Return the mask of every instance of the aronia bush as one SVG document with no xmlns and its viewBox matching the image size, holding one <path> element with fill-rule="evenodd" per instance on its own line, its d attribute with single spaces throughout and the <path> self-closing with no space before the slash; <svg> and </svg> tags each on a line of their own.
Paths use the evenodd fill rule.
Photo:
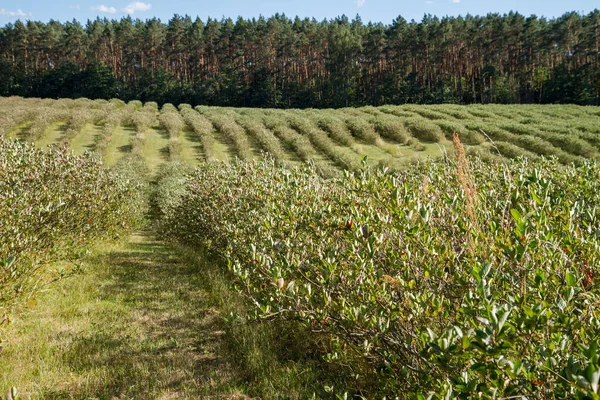
<svg viewBox="0 0 600 400">
<path fill-rule="evenodd" d="M 101 162 L 95 158 L 74 156 L 63 148 L 52 148 L 48 150 L 36 150 L 32 144 L 0 138 L 0 306 L 13 299 L 15 295 L 32 289 L 30 284 L 37 273 L 49 262 L 76 257 L 95 240 L 115 236 L 134 225 L 142 212 L 136 193 L 137 187 L 130 181 L 111 173 L 102 167 Z"/>
<path fill-rule="evenodd" d="M 345 365 L 361 377 L 354 388 L 335 389 L 372 397 L 415 394 L 418 398 L 517 398 L 596 398 L 600 385 L 598 338 L 600 334 L 600 166 L 590 160 L 577 167 L 561 165 L 555 161 L 518 160 L 500 164 L 465 159 L 463 150 L 457 162 L 445 157 L 442 161 L 410 165 L 404 171 L 366 170 L 346 174 L 343 178 L 324 179 L 310 169 L 283 169 L 268 161 L 223 165 L 207 163 L 188 177 L 186 191 L 164 216 L 165 235 L 173 240 L 208 248 L 225 258 L 240 290 L 260 319 L 289 319 L 301 322 L 307 330 L 328 336 L 332 341 L 326 359 Z"/>
</svg>

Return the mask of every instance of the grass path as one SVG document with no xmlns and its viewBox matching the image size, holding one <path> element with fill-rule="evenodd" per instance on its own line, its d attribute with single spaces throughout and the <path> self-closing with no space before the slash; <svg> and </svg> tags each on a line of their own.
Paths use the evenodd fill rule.
<svg viewBox="0 0 600 400">
<path fill-rule="evenodd" d="M 4 343 L 0 356 L 2 388 L 17 387 L 24 398 L 65 399 L 167 399 L 196 398 L 209 395 L 213 398 L 244 398 L 231 363 L 221 355 L 224 338 L 223 322 L 196 264 L 186 262 L 179 253 L 146 235 L 134 235 L 128 244 L 111 248 L 85 262 L 86 273 L 63 280 L 38 296 L 37 300 L 8 327 L 4 335 L 14 339 Z"/>
<path fill-rule="evenodd" d="M 83 128 L 70 142 L 70 147 L 76 155 L 81 155 L 86 151 L 90 151 L 94 150 L 97 138 L 101 133 L 102 127 L 97 125 L 87 124 Z"/>
<path fill-rule="evenodd" d="M 109 167 L 114 166 L 123 156 L 125 154 L 131 151 L 131 142 L 134 135 L 135 137 L 135 132 L 133 128 L 124 126 L 119 126 L 111 136 L 107 150 L 104 159 L 105 164 Z"/>
<path fill-rule="evenodd" d="M 155 125 L 147 130 L 145 133 L 145 138 L 143 151 L 144 157 L 149 168 L 154 174 L 161 165 L 169 160 L 169 137 L 168 133 L 157 125 Z"/>
</svg>

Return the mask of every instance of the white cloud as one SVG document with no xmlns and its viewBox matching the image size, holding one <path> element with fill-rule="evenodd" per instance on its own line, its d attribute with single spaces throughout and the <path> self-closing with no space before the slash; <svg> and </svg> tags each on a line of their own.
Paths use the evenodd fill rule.
<svg viewBox="0 0 600 400">
<path fill-rule="evenodd" d="M 117 12 L 116 8 L 114 7 L 110 7 L 103 5 L 98 5 L 100 6 L 91 7 L 91 8 L 92 11 L 96 11 L 104 13 L 108 13 L 113 14 Z"/>
<path fill-rule="evenodd" d="M 3 8 L 0 8 L 0 14 L 1 16 L 16 17 L 24 17 L 31 16 L 31 13 L 26 13 L 21 10 L 22 9 L 18 9 L 15 11 L 9 11 Z"/>
<path fill-rule="evenodd" d="M 362 7 L 366 4 L 366 0 L 356 0 L 355 3 L 357 8 L 361 8 Z"/>
<path fill-rule="evenodd" d="M 460 0 L 452 0 L 452 3 L 454 4 L 458 4 L 462 1 Z"/>
<path fill-rule="evenodd" d="M 80 5 L 78 4 L 74 5 L 69 5 L 69 9 L 75 9 L 79 10 L 80 9 Z"/>
<path fill-rule="evenodd" d="M 431 0 L 426 0 L 425 3 L 426 4 L 433 4 L 433 1 Z"/>
<path fill-rule="evenodd" d="M 121 10 L 128 14 L 132 14 L 138 11 L 147 11 L 151 9 L 152 5 L 149 3 L 138 2 L 135 2 L 131 3 L 126 7 Z M 361 1 L 366 1 L 364 0 L 358 0 Z"/>
</svg>

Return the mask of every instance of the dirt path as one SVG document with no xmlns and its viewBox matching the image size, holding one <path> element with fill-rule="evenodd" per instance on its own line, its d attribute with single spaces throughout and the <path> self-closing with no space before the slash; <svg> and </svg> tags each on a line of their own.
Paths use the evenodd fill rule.
<svg viewBox="0 0 600 400">
<path fill-rule="evenodd" d="M 38 296 L 36 302 L 8 328 L 4 335 L 15 339 L 4 343 L 1 355 L 3 387 L 16 386 L 23 398 L 66 399 L 100 398 L 111 399 L 244 398 L 230 362 L 219 354 L 227 353 L 220 350 L 224 345 L 223 319 L 213 306 L 198 264 L 188 261 L 175 251 L 145 234 L 133 235 L 129 244 L 101 252 L 86 263 L 86 273 L 65 280 Z"/>
</svg>

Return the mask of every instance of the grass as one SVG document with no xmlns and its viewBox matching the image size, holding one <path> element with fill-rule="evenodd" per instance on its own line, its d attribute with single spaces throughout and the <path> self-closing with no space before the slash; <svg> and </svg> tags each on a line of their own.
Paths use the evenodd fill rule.
<svg viewBox="0 0 600 400">
<path fill-rule="evenodd" d="M 56 144 L 60 143 L 66 129 L 66 123 L 61 123 L 57 122 L 50 125 L 45 131 L 44 135 L 36 141 L 36 147 L 41 148 L 46 147 L 52 144 Z"/>
<path fill-rule="evenodd" d="M 4 340 L 0 356 L 1 390 L 17 387 L 23 398 L 101 398 L 161 399 L 210 397 L 235 399 L 256 396 L 263 398 L 305 398 L 323 389 L 317 383 L 327 371 L 318 366 L 316 356 L 307 351 L 305 346 L 316 343 L 314 338 L 300 337 L 296 330 L 270 323 L 259 325 L 241 320 L 227 324 L 224 317 L 233 312 L 243 315 L 244 305 L 238 295 L 230 289 L 230 282 L 222 267 L 208 257 L 186 249 L 173 248 L 155 240 L 148 232 L 131 236 L 129 243 L 107 244 L 99 248 L 82 263 L 85 272 L 60 281 L 38 295 L 2 332 Z"/>
<path fill-rule="evenodd" d="M 80 133 L 70 140 L 70 146 L 74 153 L 79 155 L 84 153 L 86 151 L 94 151 L 95 145 L 97 138 L 101 133 L 101 127 L 96 125 L 91 125 L 89 124 L 84 127 Z"/>
<path fill-rule="evenodd" d="M 126 153 L 131 152 L 132 139 L 135 134 L 134 128 L 128 127 L 123 127 L 119 126 L 111 136 L 104 160 L 105 164 L 109 167 L 114 166 L 122 157 Z"/>
<path fill-rule="evenodd" d="M 182 162 L 195 166 L 205 159 L 205 155 L 202 151 L 202 147 L 199 140 L 191 131 L 187 130 L 183 130 L 179 136 L 179 140 L 181 143 L 181 153 L 180 155 Z"/>
<path fill-rule="evenodd" d="M 156 172 L 159 166 L 163 163 L 169 160 L 169 136 L 167 132 L 155 125 L 154 127 L 150 128 L 145 131 L 145 138 L 142 153 L 151 172 Z"/>
</svg>

